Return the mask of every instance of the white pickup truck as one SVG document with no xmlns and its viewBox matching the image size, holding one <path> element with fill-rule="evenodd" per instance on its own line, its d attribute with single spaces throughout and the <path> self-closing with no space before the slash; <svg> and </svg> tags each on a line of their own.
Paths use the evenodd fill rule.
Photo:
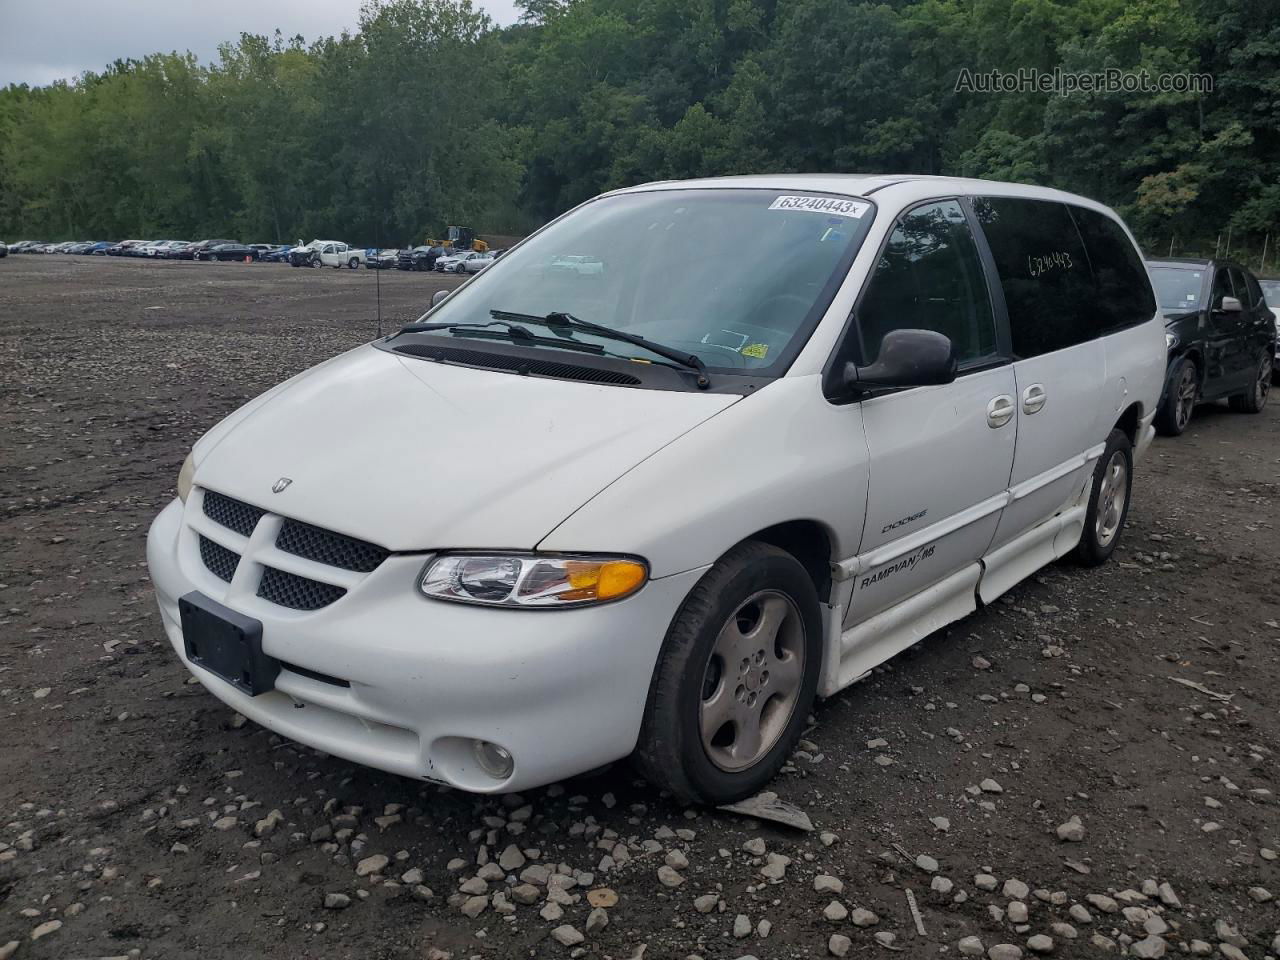
<svg viewBox="0 0 1280 960">
<path fill-rule="evenodd" d="M 360 266 L 367 265 L 366 250 L 354 248 L 343 242 L 331 241 L 321 244 L 315 252 L 318 265 L 339 268 L 345 266 L 351 269 L 356 269 Z"/>
<path fill-rule="evenodd" d="M 367 265 L 367 255 L 364 249 L 353 248 L 344 242 L 334 241 L 314 240 L 307 244 L 297 246 L 290 250 L 289 261 L 294 266 L 330 266 L 336 268 L 344 266 L 355 269 L 362 265 Z"/>
</svg>

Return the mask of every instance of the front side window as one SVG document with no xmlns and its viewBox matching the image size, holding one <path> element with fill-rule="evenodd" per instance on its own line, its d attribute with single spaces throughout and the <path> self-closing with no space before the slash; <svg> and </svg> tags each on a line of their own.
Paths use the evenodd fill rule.
<svg viewBox="0 0 1280 960">
<path fill-rule="evenodd" d="M 1238 269 L 1234 267 L 1230 269 L 1232 284 L 1235 291 L 1235 295 L 1244 309 L 1250 309 L 1255 305 L 1250 293 L 1244 274 Z"/>
<path fill-rule="evenodd" d="M 693 188 L 620 194 L 592 201 L 510 250 L 426 317 L 431 323 L 492 324 L 491 310 L 539 318 L 558 312 L 629 333 L 698 357 L 713 372 L 778 376 L 802 347 L 844 277 L 875 213 L 868 200 L 752 188 L 706 189 Z M 608 355 L 658 363 L 667 362 L 638 346 L 577 330 L 573 338 L 603 347 Z"/>
<path fill-rule="evenodd" d="M 1265 308 L 1266 304 L 1258 281 L 1252 273 L 1246 270 L 1243 275 L 1248 293 L 1248 300 L 1245 306 L 1251 309 Z"/>
<path fill-rule="evenodd" d="M 922 329 L 942 333 L 952 341 L 960 365 L 993 355 L 996 350 L 995 321 L 981 263 L 963 210 L 957 200 L 945 200 L 912 209 L 900 219 L 882 253 L 874 273 L 858 307 L 856 327 L 861 340 L 861 355 L 864 363 L 875 362 L 884 335 L 895 329 Z"/>
<path fill-rule="evenodd" d="M 1227 268 L 1220 268 L 1215 272 L 1211 301 L 1213 311 L 1221 310 L 1224 298 L 1235 296 Z"/>
<path fill-rule="evenodd" d="M 1104 318 L 1099 314 L 1093 277 L 1086 252 L 1068 207 L 1060 202 L 1002 197 L 975 198 L 974 208 L 993 256 L 1006 303 L 1014 354 L 1019 358 L 1029 358 L 1082 343 L 1098 336 L 1104 329 Z"/>
</svg>

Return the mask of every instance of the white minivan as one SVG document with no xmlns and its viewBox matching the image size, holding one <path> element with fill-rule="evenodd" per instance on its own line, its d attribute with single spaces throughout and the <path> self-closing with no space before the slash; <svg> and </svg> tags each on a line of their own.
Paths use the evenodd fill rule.
<svg viewBox="0 0 1280 960">
<path fill-rule="evenodd" d="M 1127 514 L 1133 465 L 1150 442 L 1165 366 L 1164 326 L 1133 238 L 1111 209 L 1081 197 L 1031 186 L 932 177 L 780 175 L 658 183 L 617 191 L 584 203 L 529 237 L 410 326 L 308 370 L 235 411 L 197 442 L 178 476 L 178 497 L 153 521 L 146 550 L 165 629 L 177 654 L 213 695 L 275 733 L 386 771 L 485 793 L 531 788 L 632 755 L 650 781 L 684 800 L 721 803 L 756 793 L 786 761 L 816 696 L 831 696 L 898 652 L 999 596 L 1040 567 L 1071 553 L 1093 565 L 1114 551 Z M 593 271 L 552 269 L 567 250 L 601 265 Z"/>
</svg>

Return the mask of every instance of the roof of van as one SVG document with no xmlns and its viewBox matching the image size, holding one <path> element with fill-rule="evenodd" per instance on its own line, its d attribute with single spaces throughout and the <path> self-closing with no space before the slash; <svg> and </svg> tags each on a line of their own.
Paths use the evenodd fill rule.
<svg viewBox="0 0 1280 960">
<path fill-rule="evenodd" d="M 860 197 L 871 197 L 890 188 L 896 199 L 906 200 L 936 196 L 948 192 L 1010 196 L 1021 196 L 1055 200 L 1108 209 L 1105 205 L 1081 196 L 1052 188 L 1035 185 L 967 178 L 911 174 L 852 174 L 782 173 L 770 174 L 716 177 L 674 181 L 656 181 L 622 189 L 618 193 L 668 189 L 711 188 L 755 188 L 777 190 L 806 190 Z"/>
</svg>

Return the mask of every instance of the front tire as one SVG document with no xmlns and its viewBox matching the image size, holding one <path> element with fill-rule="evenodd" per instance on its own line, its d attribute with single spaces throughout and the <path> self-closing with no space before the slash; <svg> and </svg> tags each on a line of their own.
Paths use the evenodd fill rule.
<svg viewBox="0 0 1280 960">
<path fill-rule="evenodd" d="M 1229 402 L 1230 408 L 1237 412 L 1256 414 L 1261 412 L 1266 404 L 1272 382 L 1273 370 L 1273 361 L 1270 349 L 1265 349 L 1260 353 L 1251 388 L 1248 392 L 1230 397 Z"/>
<path fill-rule="evenodd" d="M 1164 436 L 1179 436 L 1184 432 L 1193 412 L 1198 393 L 1198 371 L 1193 361 L 1185 357 L 1177 361 L 1171 376 L 1155 420 L 1156 431 Z"/>
<path fill-rule="evenodd" d="M 1108 437 L 1106 447 L 1095 468 L 1082 538 L 1076 548 L 1076 558 L 1085 566 L 1098 566 L 1105 562 L 1115 550 L 1127 518 L 1132 486 L 1132 448 L 1129 438 L 1122 430 L 1114 429 Z"/>
<path fill-rule="evenodd" d="M 719 805 L 754 795 L 775 776 L 793 750 L 815 697 L 823 650 L 822 623 L 818 596 L 810 575 L 792 555 L 770 544 L 750 540 L 729 551 L 695 584 L 672 621 L 657 663 L 634 760 L 646 779 L 684 801 Z"/>
</svg>

